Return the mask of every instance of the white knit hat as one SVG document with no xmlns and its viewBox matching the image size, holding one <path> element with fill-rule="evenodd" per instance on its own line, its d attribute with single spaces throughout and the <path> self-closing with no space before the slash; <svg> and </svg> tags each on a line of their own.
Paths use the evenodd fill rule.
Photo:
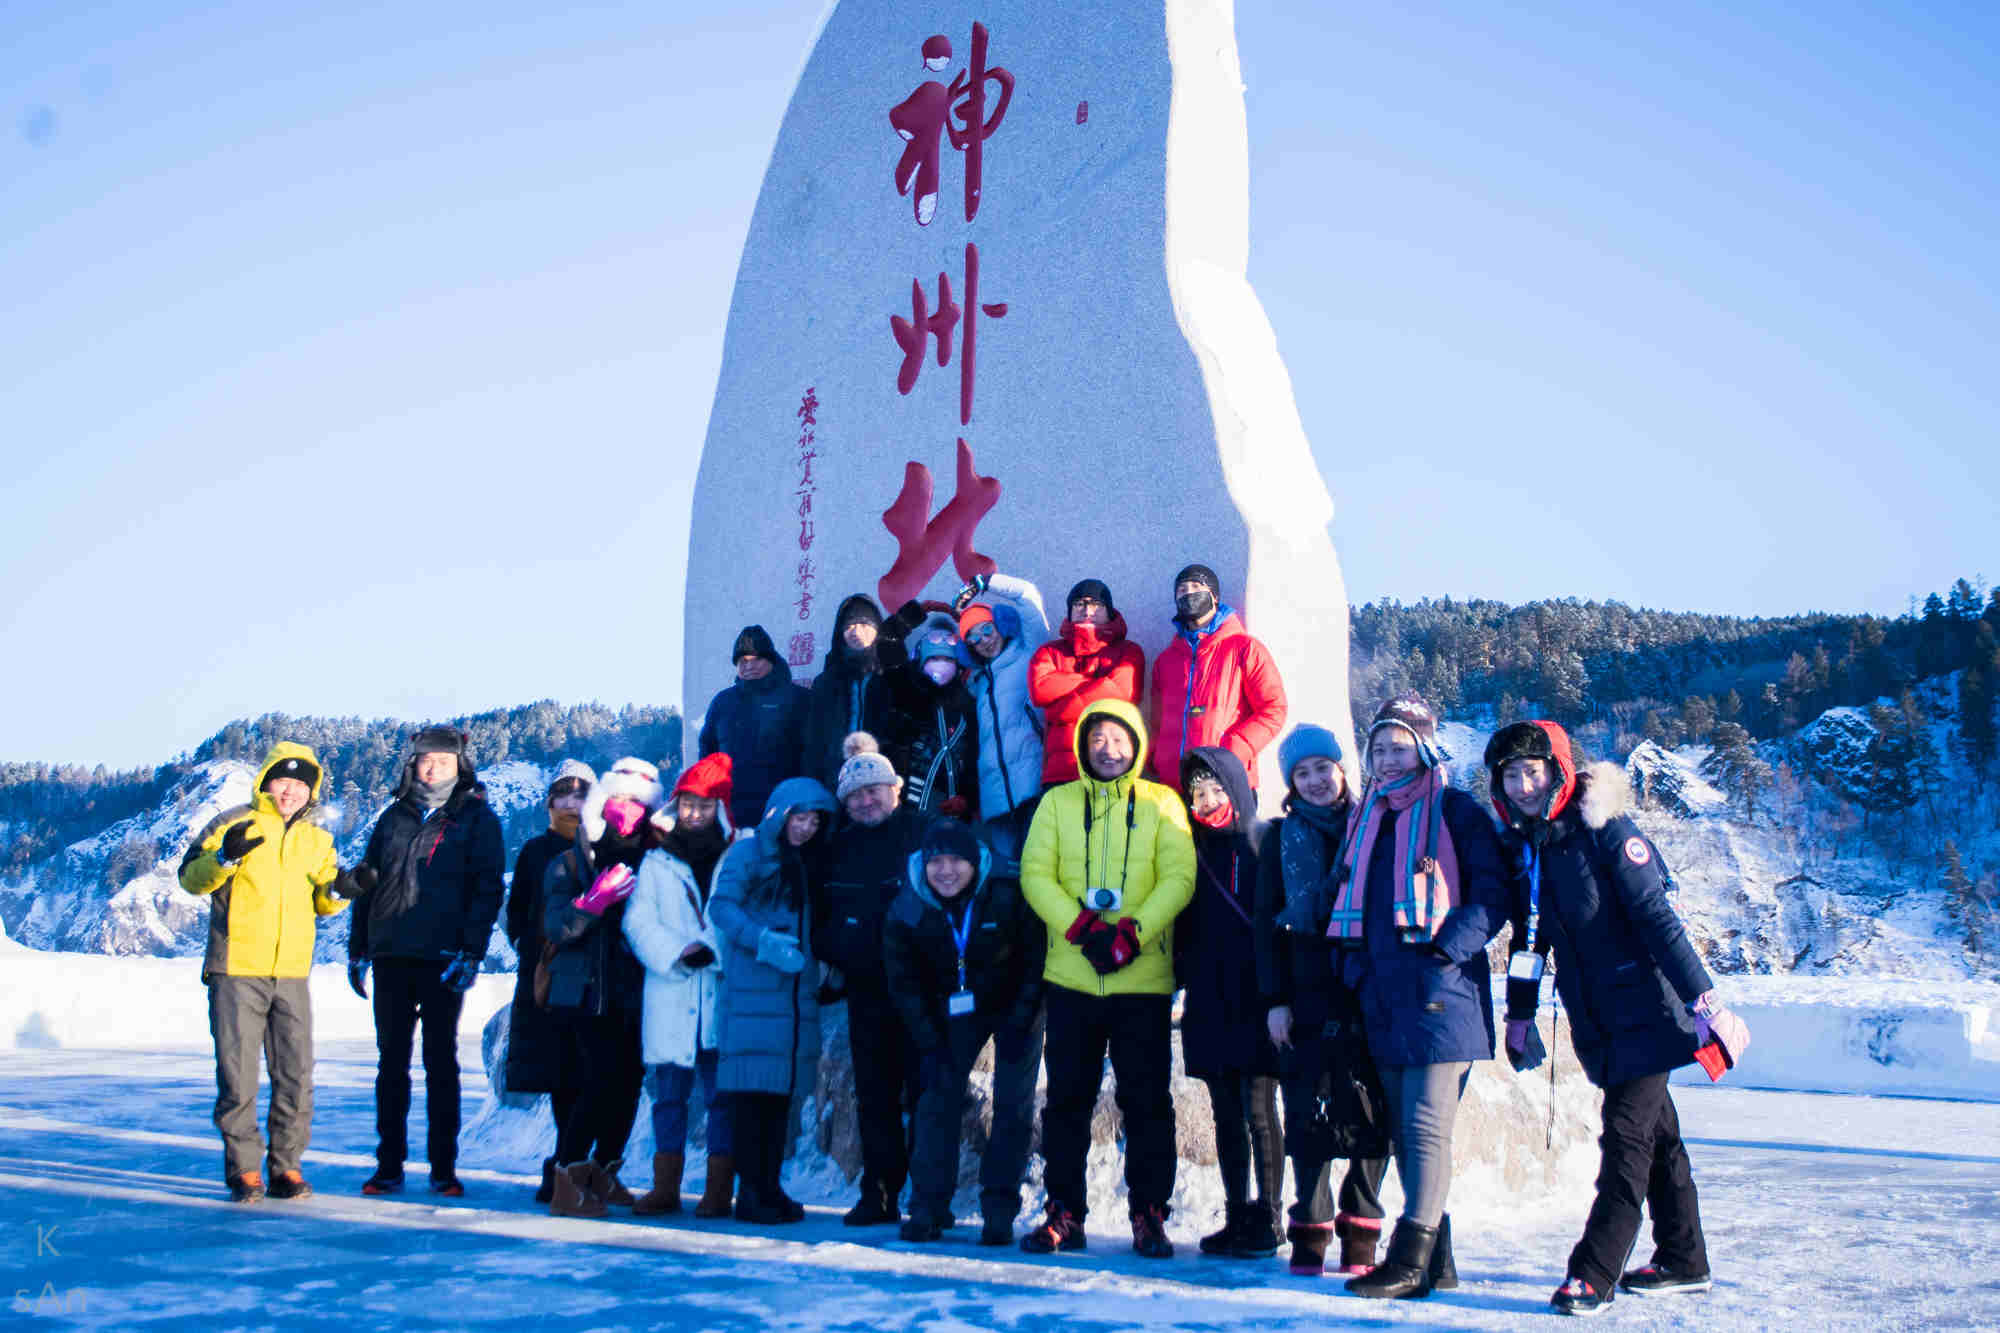
<svg viewBox="0 0 2000 1333">
<path fill-rule="evenodd" d="M 900 781 L 890 761 L 880 752 L 878 743 L 872 735 L 864 731 L 858 731 L 849 735 L 843 743 L 844 761 L 837 778 L 836 799 L 843 801 L 853 790 L 874 785 L 899 785 Z"/>
<path fill-rule="evenodd" d="M 603 836 L 605 829 L 603 807 L 608 800 L 620 797 L 636 800 L 650 812 L 659 809 L 665 796 L 657 766 L 642 759 L 628 756 L 620 759 L 592 786 L 581 814 L 581 821 L 587 839 L 593 843 Z"/>
</svg>

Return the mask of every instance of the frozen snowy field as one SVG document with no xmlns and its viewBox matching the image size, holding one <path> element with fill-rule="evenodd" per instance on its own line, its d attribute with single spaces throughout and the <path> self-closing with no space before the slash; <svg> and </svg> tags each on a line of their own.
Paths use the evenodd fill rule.
<svg viewBox="0 0 2000 1333">
<path fill-rule="evenodd" d="M 1420 1303 L 1372 1305 L 1344 1297 L 1335 1281 L 1292 1279 L 1281 1266 L 1200 1260 L 1186 1234 L 1180 1258 L 1151 1264 L 1130 1255 L 1121 1218 L 1095 1218 L 1091 1254 L 1050 1262 L 975 1247 L 968 1232 L 937 1248 L 903 1245 L 889 1228 L 850 1232 L 827 1207 L 777 1238 L 726 1223 L 553 1220 L 529 1202 L 531 1162 L 500 1171 L 469 1152 L 466 1200 L 442 1205 L 423 1193 L 376 1201 L 356 1193 L 371 1164 L 373 1048 L 350 1039 L 321 1044 L 311 1201 L 237 1208 L 222 1201 L 219 1144 L 209 1124 L 213 1071 L 207 1051 L 0 1050 L 0 1263 L 11 1299 L 4 1325 L 115 1328 L 523 1328 L 850 1329 L 1174 1329 L 1378 1327 L 1509 1328 L 1540 1325 L 1585 1204 L 1581 1196 L 1539 1200 L 1526 1210 L 1493 1196 L 1455 1200 L 1461 1290 Z M 1686 1087 L 1679 1090 L 1720 1285 L 1708 1296 L 1619 1301 L 1607 1317 L 1628 1328 L 2000 1327 L 2000 1106 L 1961 1102 Z M 475 1037 L 463 1048 L 468 1115 L 485 1094 Z"/>
</svg>

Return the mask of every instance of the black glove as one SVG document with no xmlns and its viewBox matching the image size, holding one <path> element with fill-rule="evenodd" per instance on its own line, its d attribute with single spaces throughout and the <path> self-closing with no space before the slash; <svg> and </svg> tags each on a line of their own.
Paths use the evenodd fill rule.
<svg viewBox="0 0 2000 1333">
<path fill-rule="evenodd" d="M 953 1075 L 949 1056 L 940 1048 L 923 1052 L 920 1058 L 919 1075 L 919 1087 L 924 1091 L 945 1085 Z"/>
<path fill-rule="evenodd" d="M 885 627 L 893 632 L 893 637 L 900 641 L 923 625 L 927 617 L 928 613 L 920 603 L 913 599 L 904 603 L 889 619 Z"/>
<path fill-rule="evenodd" d="M 364 958 L 350 960 L 347 966 L 348 980 L 351 989 L 362 999 L 368 999 L 367 978 L 370 967 L 370 960 Z"/>
<path fill-rule="evenodd" d="M 267 841 L 262 835 L 252 836 L 253 822 L 247 819 L 231 826 L 225 833 L 218 854 L 218 859 L 227 864 L 237 864 L 253 849 Z"/>
<path fill-rule="evenodd" d="M 366 896 L 374 891 L 379 882 L 379 874 L 372 865 L 362 862 L 341 875 L 337 891 L 343 896 L 352 899 Z"/>
<path fill-rule="evenodd" d="M 712 965 L 716 960 L 715 952 L 705 943 L 698 942 L 681 955 L 680 961 L 691 970 L 698 970 Z"/>
<path fill-rule="evenodd" d="M 1534 1022 L 1530 1021 L 1525 1026 L 1522 1048 L 1518 1052 L 1511 1043 L 1502 1042 L 1510 1064 L 1517 1073 L 1526 1073 L 1538 1068 L 1546 1059 L 1546 1050 Z"/>
</svg>

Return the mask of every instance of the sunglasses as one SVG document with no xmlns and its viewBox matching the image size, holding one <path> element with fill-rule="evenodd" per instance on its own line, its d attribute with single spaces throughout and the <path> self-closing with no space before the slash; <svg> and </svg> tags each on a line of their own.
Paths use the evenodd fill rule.
<svg viewBox="0 0 2000 1333">
<path fill-rule="evenodd" d="M 998 637 L 998 630 L 990 623 L 985 623 L 975 627 L 965 635 L 965 643 L 975 645 Z"/>
</svg>

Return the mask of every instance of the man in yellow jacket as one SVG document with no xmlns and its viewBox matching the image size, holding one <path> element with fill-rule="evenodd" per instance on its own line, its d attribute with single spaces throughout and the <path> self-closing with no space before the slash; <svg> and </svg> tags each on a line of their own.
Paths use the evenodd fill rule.
<svg viewBox="0 0 2000 1333">
<path fill-rule="evenodd" d="M 210 934 L 203 967 L 218 1069 L 218 1095 L 213 1118 L 225 1143 L 225 1179 L 236 1202 L 255 1202 L 265 1197 L 265 1146 L 256 1122 L 260 1050 L 267 1053 L 272 1090 L 269 1113 L 269 1194 L 278 1198 L 303 1198 L 311 1193 L 299 1166 L 311 1132 L 313 1056 L 308 983 L 318 918 L 346 908 L 332 834 L 307 819 L 325 779 L 314 751 L 302 745 L 280 741 L 260 765 L 250 802 L 216 814 L 192 841 L 178 871 L 183 889 L 210 899 Z"/>
<path fill-rule="evenodd" d="M 1113 1068 L 1126 1141 L 1125 1172 L 1136 1253 L 1169 1258 L 1174 1250 L 1163 1231 L 1178 1164 L 1171 1090 L 1172 925 L 1193 896 L 1196 861 L 1185 807 L 1174 789 L 1142 779 L 1148 738 L 1138 709 L 1121 700 L 1100 700 L 1083 711 L 1072 737 L 1080 779 L 1049 790 L 1035 813 L 1022 855 L 1022 893 L 1047 928 L 1047 1099 L 1042 1126 L 1048 1217 L 1021 1242 L 1031 1254 L 1085 1249 L 1085 1158 L 1107 1049 Z"/>
</svg>

